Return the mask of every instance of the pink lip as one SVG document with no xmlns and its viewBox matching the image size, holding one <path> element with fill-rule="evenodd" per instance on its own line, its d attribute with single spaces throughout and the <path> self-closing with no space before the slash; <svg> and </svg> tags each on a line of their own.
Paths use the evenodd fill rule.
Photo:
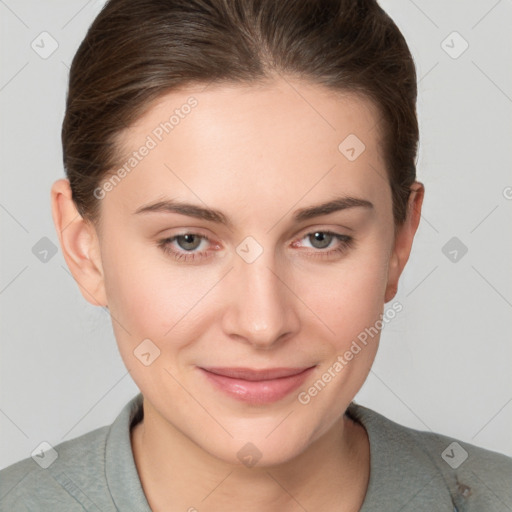
<svg viewBox="0 0 512 512">
<path fill-rule="evenodd" d="M 306 368 L 277 368 L 257 370 L 245 368 L 199 368 L 202 372 L 213 385 L 230 396 L 239 400 L 254 404 L 263 404 L 275 402 L 283 398 L 301 385 L 307 378 L 315 366 Z"/>
</svg>

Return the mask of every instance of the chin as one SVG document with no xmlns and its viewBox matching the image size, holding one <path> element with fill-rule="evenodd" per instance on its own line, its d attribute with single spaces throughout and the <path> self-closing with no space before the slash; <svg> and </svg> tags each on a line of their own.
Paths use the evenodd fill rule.
<svg viewBox="0 0 512 512">
<path fill-rule="evenodd" d="M 230 427 L 226 429 L 234 436 L 227 441 L 224 436 L 217 439 L 209 438 L 207 444 L 202 444 L 201 448 L 227 464 L 250 468 L 262 468 L 283 465 L 296 458 L 308 448 L 321 434 L 312 426 L 289 419 L 283 419 L 283 415 L 279 417 L 273 417 L 271 422 L 267 416 L 264 426 L 254 424 L 249 429 L 247 423 L 253 421 L 257 423 L 256 419 L 244 418 L 244 425 L 239 425 L 239 428 Z M 271 428 L 267 427 L 271 423 Z"/>
</svg>

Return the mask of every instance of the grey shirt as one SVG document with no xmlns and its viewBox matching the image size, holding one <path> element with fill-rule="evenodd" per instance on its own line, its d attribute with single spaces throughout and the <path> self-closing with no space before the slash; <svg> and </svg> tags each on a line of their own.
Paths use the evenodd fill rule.
<svg viewBox="0 0 512 512">
<path fill-rule="evenodd" d="M 400 425 L 369 409 L 352 402 L 346 412 L 365 427 L 370 440 L 370 479 L 365 499 L 360 512 L 438 512 L 495 512 L 512 511 L 512 458 L 437 434 L 417 431 Z M 54 447 L 56 453 L 44 452 L 16 463 L 0 471 L 0 512 L 26 512 L 31 511 L 66 512 L 84 511 L 105 512 L 116 511 L 151 512 L 139 479 L 132 452 L 130 438 L 130 428 L 143 418 L 142 395 L 138 394 L 125 406 L 112 425 L 100 428 Z M 57 453 L 57 458 L 44 469 Z"/>
</svg>

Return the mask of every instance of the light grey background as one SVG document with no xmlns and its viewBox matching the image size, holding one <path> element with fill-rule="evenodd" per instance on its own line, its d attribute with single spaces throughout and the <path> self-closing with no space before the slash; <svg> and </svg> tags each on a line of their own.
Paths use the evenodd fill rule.
<svg viewBox="0 0 512 512">
<path fill-rule="evenodd" d="M 385 0 L 380 3 L 402 29 L 416 60 L 419 82 L 419 112 L 421 135 L 418 175 L 427 188 L 423 218 L 397 298 L 405 308 L 385 329 L 374 368 L 356 400 L 398 422 L 414 428 L 439 432 L 486 448 L 512 455 L 512 286 L 511 282 L 512 158 L 512 46 L 511 41 L 512 1 Z M 2 34 L 0 80 L 2 181 L 0 191 L 1 253 L 0 301 L 1 309 L 0 468 L 29 455 L 44 440 L 53 445 L 111 422 L 128 399 L 138 392 L 117 352 L 108 313 L 85 302 L 68 271 L 60 251 L 43 263 L 31 250 L 45 236 L 58 246 L 50 211 L 50 188 L 53 181 L 64 176 L 61 160 L 60 129 L 63 115 L 67 76 L 71 58 L 104 1 L 64 0 L 56 1 L 0 0 Z M 53 54 L 44 60 L 30 47 L 33 40 L 43 51 L 40 33 L 46 30 L 60 45 Z M 454 236 L 469 249 L 453 263 L 454 247 L 442 248 Z M 452 58 L 464 47 L 454 30 L 470 45 L 458 58 Z M 48 51 L 51 41 L 46 39 L 43 47 Z"/>
</svg>

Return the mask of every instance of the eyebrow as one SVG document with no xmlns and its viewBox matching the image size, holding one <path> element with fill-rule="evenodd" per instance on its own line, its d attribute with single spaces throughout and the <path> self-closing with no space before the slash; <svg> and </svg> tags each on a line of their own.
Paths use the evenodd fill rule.
<svg viewBox="0 0 512 512">
<path fill-rule="evenodd" d="M 178 201 L 174 199 L 168 199 L 139 207 L 133 214 L 150 213 L 176 213 L 232 227 L 232 222 L 221 211 Z M 301 222 L 320 216 L 329 214 L 337 211 L 360 207 L 369 209 L 373 209 L 374 205 L 368 200 L 352 197 L 339 197 L 324 203 L 300 209 L 295 212 L 293 216 L 294 221 Z"/>
</svg>

